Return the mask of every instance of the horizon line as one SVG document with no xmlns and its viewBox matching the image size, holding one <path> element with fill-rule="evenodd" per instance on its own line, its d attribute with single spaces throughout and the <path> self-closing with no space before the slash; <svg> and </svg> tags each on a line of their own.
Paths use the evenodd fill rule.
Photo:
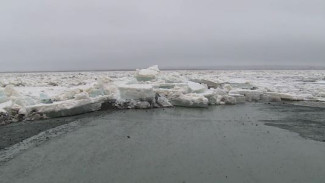
<svg viewBox="0 0 325 183">
<path fill-rule="evenodd" d="M 164 67 L 158 68 L 163 71 L 174 70 L 325 70 L 325 66 L 320 66 L 300 65 L 221 65 L 217 66 L 200 66 L 178 67 Z M 77 70 L 79 69 L 63 70 L 37 70 L 31 71 L 31 70 L 9 71 L 0 71 L 0 73 L 33 73 L 54 72 L 99 72 L 120 71 L 134 71 L 137 69 L 142 69 L 140 68 L 121 68 L 119 69 L 85 69 Z M 146 66 L 149 67 L 151 66 Z M 145 68 L 147 67 L 142 67 Z"/>
</svg>

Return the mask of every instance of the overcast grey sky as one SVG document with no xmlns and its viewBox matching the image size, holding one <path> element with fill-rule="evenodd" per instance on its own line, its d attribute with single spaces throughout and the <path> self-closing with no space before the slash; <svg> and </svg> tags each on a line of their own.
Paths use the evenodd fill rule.
<svg viewBox="0 0 325 183">
<path fill-rule="evenodd" d="M 0 71 L 35 70 L 79 70 L 135 68 L 157 64 L 163 67 L 183 67 L 233 65 L 300 65 L 325 66 L 325 0 L 319 0 L 1 0 L 0 5 Z"/>
</svg>

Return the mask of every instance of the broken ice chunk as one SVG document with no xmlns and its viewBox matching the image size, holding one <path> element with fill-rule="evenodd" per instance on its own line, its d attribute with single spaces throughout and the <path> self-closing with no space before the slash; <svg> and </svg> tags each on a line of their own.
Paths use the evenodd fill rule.
<svg viewBox="0 0 325 183">
<path fill-rule="evenodd" d="M 158 94 L 156 94 L 156 102 L 158 105 L 158 107 L 171 107 L 172 105 L 169 101 L 165 96 L 161 96 Z"/>
<path fill-rule="evenodd" d="M 121 85 L 118 87 L 120 94 L 120 98 L 123 99 L 154 99 L 155 95 L 152 85 L 144 84 L 133 84 L 129 85 Z"/>
<path fill-rule="evenodd" d="M 42 92 L 41 94 L 40 92 L 40 102 L 46 104 L 53 103 L 51 99 L 47 94 Z"/>
<path fill-rule="evenodd" d="M 197 83 L 189 81 L 188 84 L 187 82 L 190 92 L 199 93 L 205 92 L 204 91 L 208 88 L 206 87 L 208 86 Z"/>
<path fill-rule="evenodd" d="M 76 100 L 89 99 L 89 94 L 86 92 L 81 92 L 83 93 L 79 93 L 74 96 L 74 97 Z"/>
<path fill-rule="evenodd" d="M 173 96 L 171 102 L 174 106 L 192 107 L 207 107 L 209 102 L 207 98 L 202 95 L 192 93 L 188 94 L 184 94 L 186 95 L 180 93 L 180 94 Z"/>
<path fill-rule="evenodd" d="M 15 90 L 13 85 L 7 85 L 4 90 L 4 93 L 8 96 L 6 97 L 15 96 L 19 96 L 19 93 Z"/>
<path fill-rule="evenodd" d="M 150 67 L 146 69 L 141 69 L 136 71 L 135 76 L 135 78 L 139 81 L 149 81 L 155 79 L 157 75 L 158 75 L 160 71 L 157 65 Z"/>
<path fill-rule="evenodd" d="M 2 103 L 8 101 L 9 99 L 6 95 L 3 89 L 0 89 L 0 103 Z"/>
</svg>

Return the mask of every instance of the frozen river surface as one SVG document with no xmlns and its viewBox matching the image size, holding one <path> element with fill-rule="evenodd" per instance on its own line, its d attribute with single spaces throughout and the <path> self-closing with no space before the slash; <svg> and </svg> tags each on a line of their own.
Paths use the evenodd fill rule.
<svg viewBox="0 0 325 183">
<path fill-rule="evenodd" d="M 249 183 L 268 182 L 272 183 L 277 182 L 325 182 L 325 152 L 324 109 L 289 105 L 252 103 L 238 105 L 224 106 L 212 106 L 208 108 L 178 108 L 142 110 L 131 110 L 110 112 L 100 111 L 79 118 L 73 117 L 71 124 L 75 124 L 71 132 L 51 137 L 52 132 L 48 132 L 48 137 L 41 143 L 32 144 L 27 150 L 20 152 L 12 159 L 0 165 L 0 182 L 5 183 L 21 182 L 25 183 L 62 182 L 77 183 L 88 182 L 137 182 L 141 183 L 166 182 L 206 182 L 245 182 Z M 70 126 L 60 128 L 56 133 L 72 127 Z"/>
<path fill-rule="evenodd" d="M 30 73 L 0 73 L 0 125 L 21 121 L 28 121 L 58 117 L 71 116 L 100 110 L 109 107 L 123 109 L 138 109 L 161 108 L 174 106 L 191 107 L 201 107 L 205 108 L 212 105 L 225 105 L 261 101 L 266 102 L 299 101 L 325 102 L 325 70 L 273 70 L 265 71 L 261 70 L 253 71 L 243 70 L 245 71 L 235 70 L 224 71 L 218 70 L 170 71 L 160 71 L 157 65 L 145 69 L 140 69 L 133 72 L 129 71 L 87 72 Z"/>
</svg>

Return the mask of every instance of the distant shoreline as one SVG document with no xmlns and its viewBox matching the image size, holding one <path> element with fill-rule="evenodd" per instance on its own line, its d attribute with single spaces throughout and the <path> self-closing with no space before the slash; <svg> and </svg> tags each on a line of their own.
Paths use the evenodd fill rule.
<svg viewBox="0 0 325 183">
<path fill-rule="evenodd" d="M 278 66 L 274 65 L 276 66 L 225 66 L 197 67 L 177 67 L 173 68 L 163 67 L 160 68 L 161 71 L 174 71 L 179 70 L 177 71 L 185 70 L 189 70 L 198 71 L 203 70 L 201 71 L 208 70 L 325 70 L 325 66 Z M 81 70 L 54 70 L 34 71 L 0 71 L 1 75 L 3 73 L 41 73 L 62 72 L 105 72 L 126 71 L 134 71 L 137 69 L 135 68 L 131 68 L 129 69 L 107 69 Z"/>
</svg>

